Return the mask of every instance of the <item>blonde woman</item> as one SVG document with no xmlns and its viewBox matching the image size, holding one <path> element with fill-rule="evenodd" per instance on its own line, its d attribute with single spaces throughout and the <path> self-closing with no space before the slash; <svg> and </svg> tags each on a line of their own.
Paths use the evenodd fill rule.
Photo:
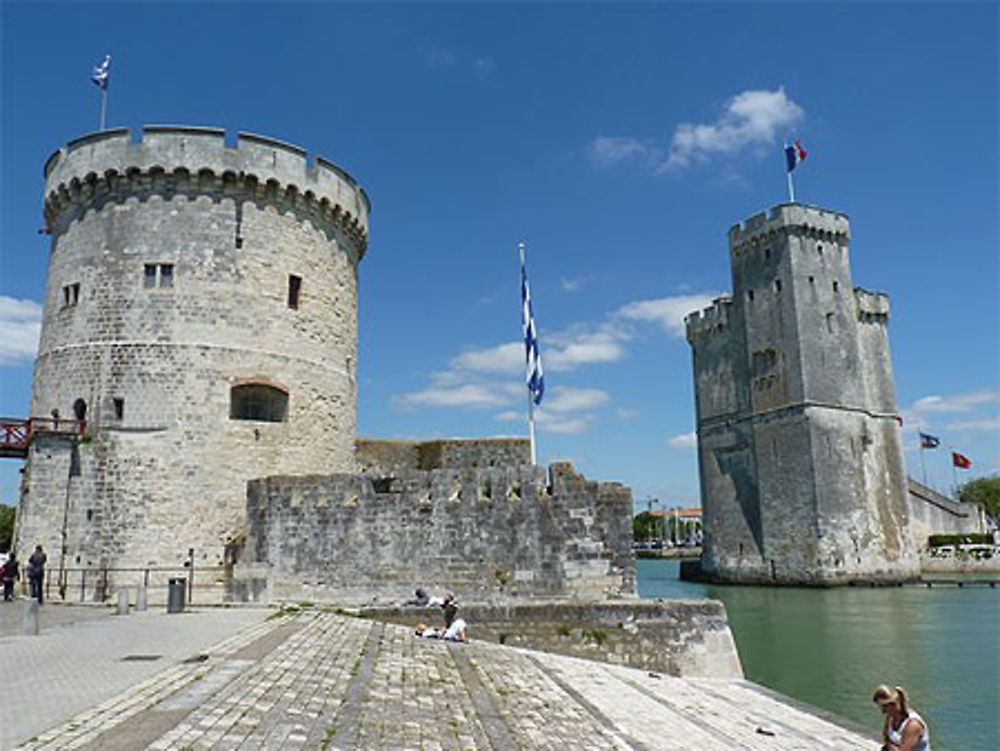
<svg viewBox="0 0 1000 751">
<path fill-rule="evenodd" d="M 891 688 L 885 685 L 879 685 L 875 691 L 872 699 L 879 707 L 885 717 L 883 729 L 883 751 L 931 751 L 929 728 L 920 715 L 909 707 L 905 691 L 900 687 Z"/>
</svg>

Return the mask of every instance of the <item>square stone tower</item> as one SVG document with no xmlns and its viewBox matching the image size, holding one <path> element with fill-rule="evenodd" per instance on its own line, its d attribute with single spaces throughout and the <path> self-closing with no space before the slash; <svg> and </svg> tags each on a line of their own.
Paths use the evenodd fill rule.
<svg viewBox="0 0 1000 751">
<path fill-rule="evenodd" d="M 888 297 L 853 287 L 849 262 L 849 222 L 844 214 L 797 204 L 783 204 L 731 228 L 729 235 L 733 295 L 687 317 L 687 336 L 693 350 L 700 477 L 705 529 L 702 569 L 712 579 L 731 582 L 826 585 L 863 581 L 897 581 L 918 577 L 919 561 L 908 529 L 907 488 L 887 337 Z"/>
</svg>

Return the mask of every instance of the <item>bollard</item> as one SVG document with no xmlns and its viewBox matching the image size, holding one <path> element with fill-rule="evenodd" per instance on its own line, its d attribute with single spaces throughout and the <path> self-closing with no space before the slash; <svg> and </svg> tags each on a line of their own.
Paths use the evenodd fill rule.
<svg viewBox="0 0 1000 751">
<path fill-rule="evenodd" d="M 147 590 L 145 585 L 141 585 L 137 587 L 136 608 L 136 612 L 143 612 L 147 610 Z"/>
<path fill-rule="evenodd" d="M 22 634 L 29 635 L 39 635 L 39 605 L 36 599 L 31 599 L 24 602 L 22 612 Z"/>
<path fill-rule="evenodd" d="M 129 611 L 129 602 L 128 591 L 125 587 L 118 590 L 117 615 L 128 615 Z"/>
</svg>

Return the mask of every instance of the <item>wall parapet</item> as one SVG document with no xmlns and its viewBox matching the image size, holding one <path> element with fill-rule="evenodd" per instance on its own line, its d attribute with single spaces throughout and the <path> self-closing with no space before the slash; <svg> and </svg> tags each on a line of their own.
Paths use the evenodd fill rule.
<svg viewBox="0 0 1000 751">
<path fill-rule="evenodd" d="M 690 313 L 684 318 L 688 342 L 690 342 L 697 338 L 728 332 L 729 328 L 730 315 L 732 308 L 732 298 L 728 295 L 723 295 L 713 300 L 712 305 L 701 310 Z"/>
<path fill-rule="evenodd" d="M 292 202 L 299 201 L 319 212 L 335 213 L 349 229 L 367 242 L 370 199 L 348 172 L 321 156 L 310 157 L 306 149 L 270 137 L 241 132 L 236 134 L 235 146 L 227 146 L 225 129 L 177 125 L 149 125 L 143 127 L 139 141 L 133 141 L 130 128 L 120 128 L 88 134 L 75 139 L 53 153 L 45 163 L 46 193 L 45 212 L 49 224 L 66 205 L 111 192 L 125 179 L 134 182 L 143 178 L 153 182 L 156 175 L 167 177 L 159 183 L 170 189 L 201 189 L 216 183 L 239 184 L 260 195 L 265 189 L 272 195 L 282 195 Z M 198 178 L 178 187 L 176 183 L 192 176 Z"/>
<path fill-rule="evenodd" d="M 733 224 L 727 236 L 732 254 L 751 249 L 759 244 L 773 242 L 780 234 L 799 234 L 841 244 L 848 244 L 850 236 L 849 220 L 846 214 L 817 207 L 794 203 L 786 203 L 772 207 L 769 212 L 761 212 L 750 217 L 742 223 Z"/>
<path fill-rule="evenodd" d="M 501 601 L 544 597 L 594 599 L 634 594 L 634 560 L 631 548 L 631 490 L 617 483 L 589 482 L 566 463 L 552 465 L 549 472 L 531 465 L 467 469 L 403 470 L 385 478 L 364 475 L 282 476 L 251 481 L 248 486 L 247 515 L 250 527 L 235 569 L 235 599 L 305 599 L 352 604 L 404 600 L 418 586 L 448 589 L 467 601 Z"/>
</svg>

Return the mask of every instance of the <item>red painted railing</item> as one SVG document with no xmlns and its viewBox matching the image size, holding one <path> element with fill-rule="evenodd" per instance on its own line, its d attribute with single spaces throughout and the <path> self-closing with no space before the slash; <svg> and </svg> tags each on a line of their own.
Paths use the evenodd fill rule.
<svg viewBox="0 0 1000 751">
<path fill-rule="evenodd" d="M 83 434 L 86 428 L 86 420 L 43 418 L 31 418 L 27 419 L 13 418 L 0 418 L 0 457 L 24 457 L 34 434 L 43 432 L 52 433 Z"/>
</svg>

